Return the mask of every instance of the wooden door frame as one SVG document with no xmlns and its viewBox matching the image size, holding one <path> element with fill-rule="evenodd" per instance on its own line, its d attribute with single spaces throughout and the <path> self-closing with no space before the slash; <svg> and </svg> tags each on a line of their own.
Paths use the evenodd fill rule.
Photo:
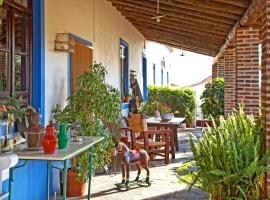
<svg viewBox="0 0 270 200">
<path fill-rule="evenodd" d="M 69 53 L 69 57 L 68 74 L 68 96 L 72 95 L 71 94 L 72 88 L 72 52 Z M 91 42 L 84 39 L 78 36 L 71 33 L 68 33 L 71 39 L 73 39 L 75 41 L 85 45 L 86 46 L 94 50 L 93 45 Z"/>
</svg>

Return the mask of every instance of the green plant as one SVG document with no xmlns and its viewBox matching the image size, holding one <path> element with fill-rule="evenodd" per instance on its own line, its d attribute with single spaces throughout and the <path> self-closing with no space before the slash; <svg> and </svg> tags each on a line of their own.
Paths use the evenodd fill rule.
<svg viewBox="0 0 270 200">
<path fill-rule="evenodd" d="M 246 199 L 250 200 L 259 199 L 260 184 L 265 172 L 268 171 L 267 165 L 267 161 L 269 157 L 269 153 L 265 153 L 264 144 L 264 137 L 261 119 L 255 120 L 251 115 L 245 115 L 243 108 L 240 107 L 236 113 L 230 116 L 225 121 L 223 117 L 220 118 L 220 125 L 216 127 L 214 120 L 213 121 L 214 126 L 207 132 L 198 140 L 190 138 L 190 141 L 194 158 L 180 167 L 178 171 L 181 180 L 190 185 L 190 187 L 197 186 L 208 192 L 211 196 L 211 200 L 218 197 L 222 199 Z"/>
<path fill-rule="evenodd" d="M 225 115 L 224 114 L 224 78 L 222 78 L 218 77 L 220 78 L 216 78 L 210 83 L 206 84 L 205 89 L 201 97 L 202 101 L 201 107 L 204 117 L 209 118 L 212 116 L 215 120 L 218 120 L 219 116 Z"/>
<path fill-rule="evenodd" d="M 192 123 L 194 121 L 195 117 L 195 92 L 188 88 L 174 89 L 167 87 L 163 87 L 149 86 L 148 89 L 148 102 L 150 103 L 155 101 L 161 103 L 165 103 L 169 106 L 176 117 L 185 117 L 188 123 Z"/>
<path fill-rule="evenodd" d="M 154 101 L 150 102 L 145 102 L 140 105 L 140 111 L 144 112 L 148 115 L 150 115 L 148 116 L 154 115 L 155 112 L 158 108 L 158 102 Z"/>
<path fill-rule="evenodd" d="M 159 103 L 158 108 L 159 112 L 162 113 L 171 113 L 171 109 L 169 105 L 166 103 Z"/>
<path fill-rule="evenodd" d="M 13 122 L 18 121 L 22 121 L 25 117 L 27 113 L 26 114 L 26 109 L 24 105 L 23 98 L 21 97 L 16 97 L 12 96 L 14 97 L 9 97 L 8 96 L 7 101 L 0 103 L 0 108 L 1 106 L 0 113 L 0 119 L 8 119 L 8 116 L 12 117 L 14 119 L 12 120 Z"/>
<path fill-rule="evenodd" d="M 106 68 L 101 64 L 95 64 L 90 67 L 88 71 L 82 73 L 78 78 L 78 87 L 67 100 L 69 103 L 62 111 L 59 105 L 53 109 L 54 116 L 57 122 L 74 123 L 79 123 L 81 126 L 83 136 L 101 136 L 106 139 L 96 145 L 94 149 L 94 155 L 93 168 L 95 169 L 104 166 L 109 163 L 114 146 L 113 139 L 118 129 L 121 115 L 120 92 L 105 82 Z M 73 162 L 73 167 L 80 173 L 79 178 L 85 181 L 89 178 L 88 173 L 89 167 L 87 154 L 83 154 L 75 158 L 77 162 Z"/>
<path fill-rule="evenodd" d="M 0 6 L 3 4 L 4 0 L 0 0 Z"/>
</svg>

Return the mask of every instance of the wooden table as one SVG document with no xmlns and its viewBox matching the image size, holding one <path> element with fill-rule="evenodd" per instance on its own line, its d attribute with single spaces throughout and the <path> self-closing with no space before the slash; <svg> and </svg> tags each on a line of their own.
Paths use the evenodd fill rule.
<svg viewBox="0 0 270 200">
<path fill-rule="evenodd" d="M 63 174 L 63 199 L 66 199 L 66 186 L 67 180 L 68 160 L 69 160 L 82 153 L 86 151 L 89 151 L 89 163 L 90 167 L 89 174 L 88 195 L 88 199 L 90 199 L 90 195 L 92 170 L 92 157 L 93 145 L 99 142 L 105 138 L 102 137 L 85 137 L 87 136 L 83 137 L 82 136 L 83 140 L 82 142 L 70 142 L 69 147 L 65 150 L 61 150 L 57 149 L 55 154 L 44 154 L 43 150 L 35 151 L 28 151 L 24 145 L 22 148 L 14 149 L 14 153 L 18 154 L 19 160 L 23 160 L 26 162 L 20 166 L 16 166 L 10 169 L 9 186 L 9 191 L 10 197 L 8 198 L 11 198 L 11 189 L 12 184 L 11 183 L 13 179 L 13 171 L 24 166 L 28 160 L 43 160 L 47 161 L 47 199 L 49 200 L 50 198 L 50 190 L 49 192 L 50 184 L 50 170 L 52 166 L 52 161 L 63 161 L 64 165 Z"/>
<path fill-rule="evenodd" d="M 150 127 L 155 127 L 159 128 L 161 127 L 165 128 L 169 128 L 173 130 L 174 146 L 176 147 L 176 151 L 179 151 L 178 140 L 177 133 L 177 129 L 181 123 L 183 123 L 185 120 L 185 118 L 179 118 L 175 117 L 171 120 L 167 122 L 162 122 L 160 118 L 156 118 L 152 117 L 147 119 L 147 126 Z"/>
</svg>

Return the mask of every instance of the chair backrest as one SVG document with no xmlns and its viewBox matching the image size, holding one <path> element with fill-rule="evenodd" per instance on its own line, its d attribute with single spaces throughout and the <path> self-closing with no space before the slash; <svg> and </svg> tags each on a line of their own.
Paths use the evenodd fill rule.
<svg viewBox="0 0 270 200">
<path fill-rule="evenodd" d="M 139 132 L 146 131 L 148 130 L 147 126 L 147 122 L 146 119 L 142 118 L 142 115 L 140 114 L 132 114 L 128 119 L 129 127 L 132 132 Z"/>
</svg>

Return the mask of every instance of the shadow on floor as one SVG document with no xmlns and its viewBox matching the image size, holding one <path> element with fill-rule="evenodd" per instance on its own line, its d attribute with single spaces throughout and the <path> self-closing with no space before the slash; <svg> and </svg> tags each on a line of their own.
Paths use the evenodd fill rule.
<svg viewBox="0 0 270 200">
<path fill-rule="evenodd" d="M 161 195 L 153 197 L 141 199 L 144 200 L 167 200 L 172 199 L 172 200 L 176 199 L 181 200 L 208 200 L 209 198 L 210 197 L 206 193 L 201 190 L 197 188 L 195 188 L 190 191 L 190 192 L 186 190 L 182 190 L 174 192 Z"/>
</svg>

